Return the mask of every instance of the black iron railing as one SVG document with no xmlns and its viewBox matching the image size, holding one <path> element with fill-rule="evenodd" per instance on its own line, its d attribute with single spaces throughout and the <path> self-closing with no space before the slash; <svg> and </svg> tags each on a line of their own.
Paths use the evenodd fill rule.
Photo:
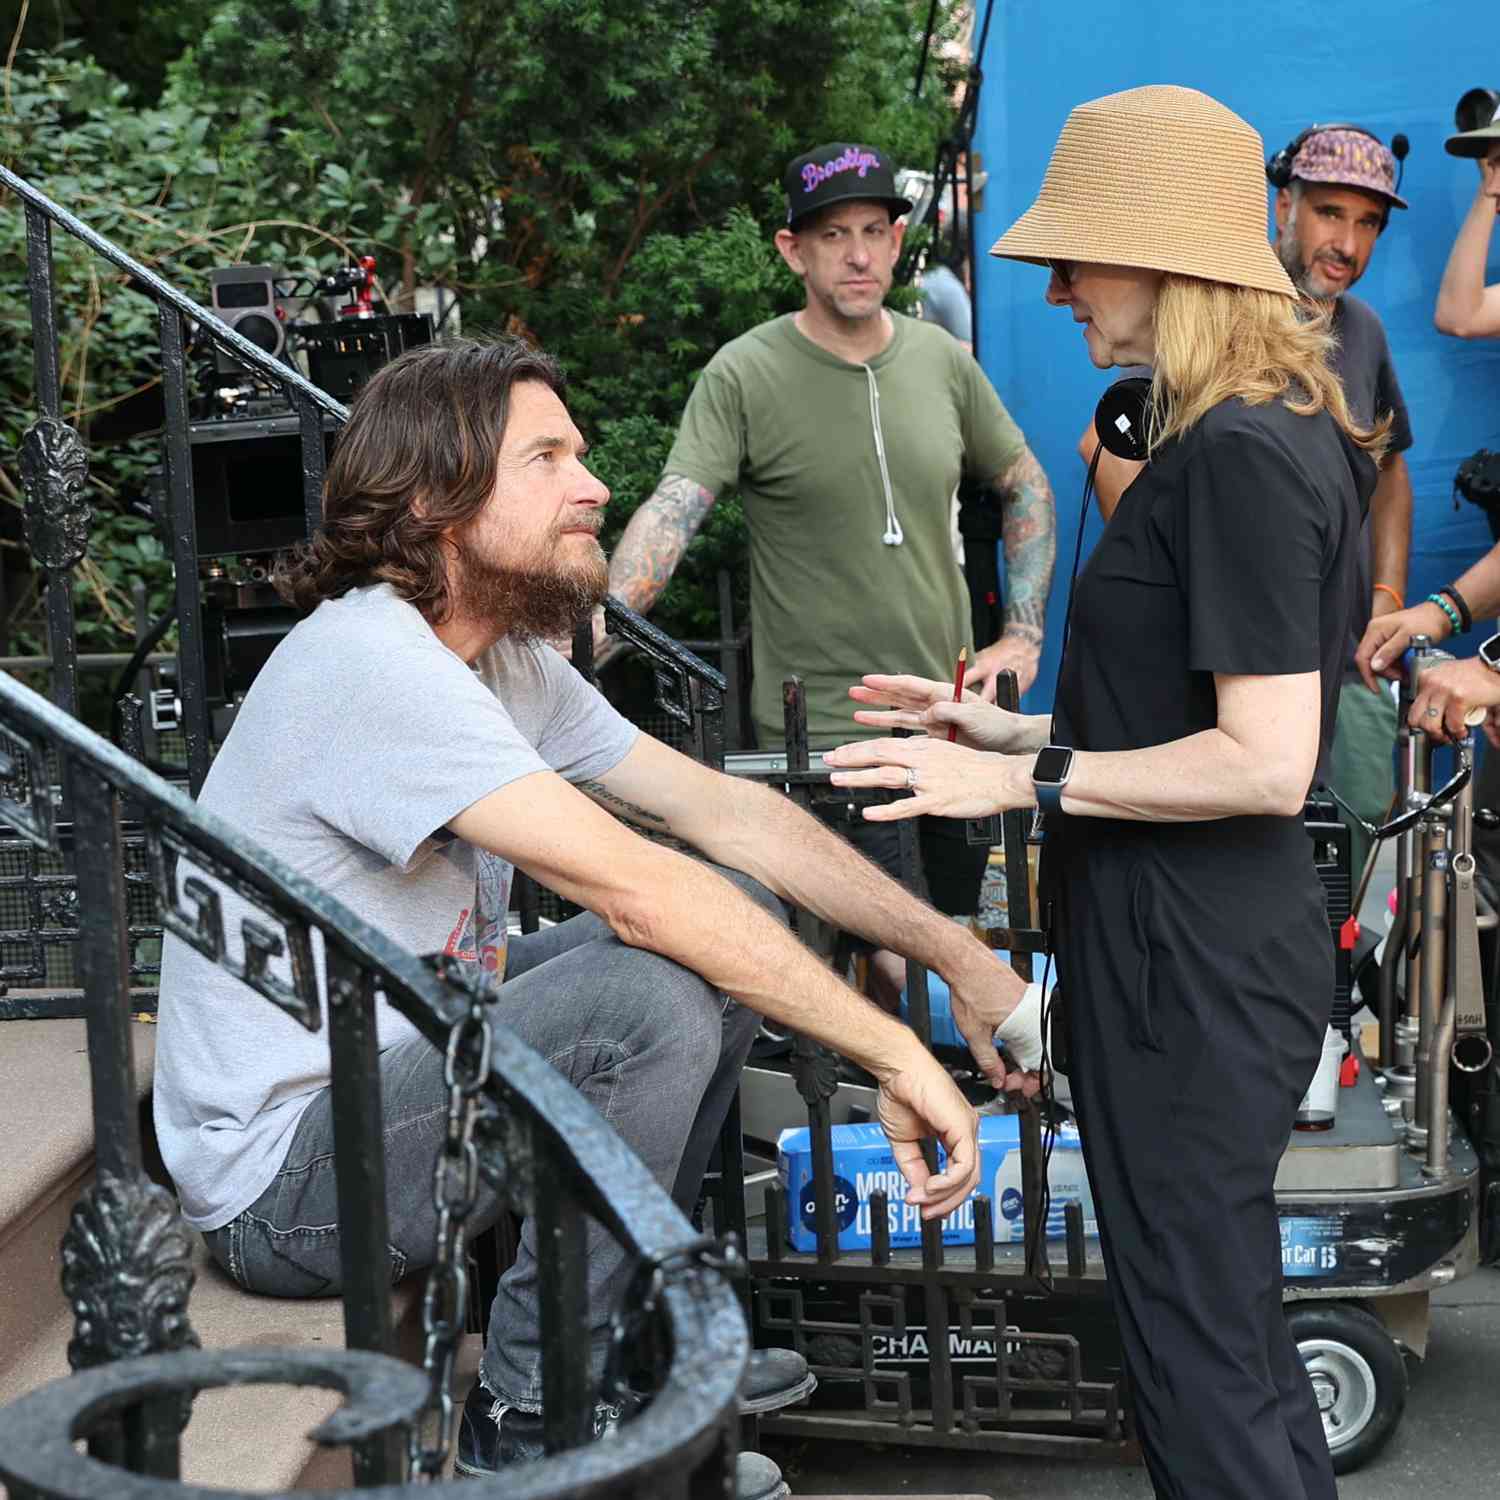
<svg viewBox="0 0 1500 1500">
<path fill-rule="evenodd" d="M 201 786 L 212 753 L 184 356 L 189 325 L 282 392 L 298 422 L 305 527 L 318 523 L 327 426 L 345 420 L 343 406 L 239 335 L 13 173 L 0 168 L 0 183 L 25 205 L 38 416 L 21 443 L 27 543 L 46 580 L 52 703 L 0 673 L 0 886 L 0 1015 L 83 1015 L 87 1028 L 99 1184 L 79 1203 L 63 1252 L 65 1290 L 78 1318 L 69 1361 L 89 1373 L 38 1391 L 0 1414 L 0 1470 L 16 1495 L 119 1494 L 126 1470 L 173 1479 L 185 1401 L 198 1389 L 264 1381 L 336 1386 L 357 1396 L 322 1432 L 327 1441 L 354 1442 L 357 1482 L 393 1485 L 436 1469 L 451 1414 L 447 1381 L 466 1306 L 465 1269 L 450 1232 L 427 1291 L 427 1368 L 419 1373 L 388 1359 L 392 1339 L 374 1006 L 382 995 L 434 1043 L 467 1057 L 462 1142 L 519 1213 L 535 1215 L 550 1248 L 541 1261 L 543 1378 L 551 1459 L 514 1483 L 515 1495 L 723 1496 L 734 1465 L 734 1393 L 748 1349 L 744 1317 L 724 1278 L 726 1251 L 705 1244 L 621 1141 L 544 1061 L 487 1020 L 482 999 L 405 952 L 80 722 L 71 574 L 86 554 L 91 519 L 85 442 L 62 417 L 51 240 L 55 225 L 124 272 L 156 304 L 164 397 L 165 513 L 176 577 L 179 695 L 189 791 Z M 129 1017 L 152 1003 L 164 927 L 311 1029 L 329 1028 L 348 1352 L 198 1352 L 188 1313 L 190 1239 L 171 1197 L 143 1176 Z M 617 1364 L 658 1389 L 612 1443 L 575 1452 L 591 1432 L 589 1344 L 580 1294 L 588 1221 L 598 1222 L 645 1269 L 616 1315 Z M 722 742 L 722 677 L 612 603 L 613 624 L 654 658 L 663 711 L 690 724 L 694 748 L 712 760 Z M 194 870 L 243 897 L 258 914 L 242 933 L 244 960 L 231 959 L 217 894 Z M 311 960 L 313 933 L 324 942 L 327 985 L 320 991 Z M 139 703 L 125 717 L 125 745 L 140 746 Z M 438 1163 L 441 1173 L 465 1177 L 463 1162 Z M 65 983 L 48 963 L 65 952 Z"/>
<path fill-rule="evenodd" d="M 1010 1453 L 1120 1457 L 1133 1452 L 1101 1254 L 1086 1241 L 1081 1206 L 1070 1202 L 1061 1214 L 1064 1266 L 1053 1269 L 1048 1249 L 1044 1123 L 1036 1105 L 1020 1110 L 1020 1232 L 1015 1241 L 997 1245 L 994 1197 L 981 1190 L 972 1201 L 973 1244 L 948 1247 L 937 1222 L 923 1223 L 919 1248 L 893 1249 L 888 1228 L 889 1196 L 879 1189 L 870 1195 L 871 1248 L 841 1248 L 833 1146 L 834 1101 L 848 1082 L 834 1053 L 805 1037 L 793 1037 L 783 1065 L 805 1107 L 811 1157 L 813 1249 L 796 1253 L 786 1243 L 793 1216 L 806 1213 L 778 1183 L 764 1187 L 762 1214 L 748 1213 L 741 1101 L 729 1112 L 720 1144 L 721 1169 L 710 1190 L 715 1226 L 748 1246 L 750 1314 L 755 1345 L 789 1347 L 805 1357 L 821 1385 L 814 1409 L 789 1409 L 747 1423 L 746 1444 L 757 1445 L 761 1433 L 821 1440 L 868 1441 Z M 974 832 L 1005 849 L 1008 924 L 988 931 L 990 946 L 1006 950 L 1016 971 L 1029 981 L 1042 937 L 1035 920 L 1024 816 L 1018 810 Z M 784 683 L 785 741 L 782 767 L 741 773 L 780 787 L 803 806 L 870 799 L 830 785 L 828 773 L 811 764 L 801 682 Z M 907 1020 L 930 1049 L 933 1033 L 928 974 L 920 964 L 907 965 Z M 899 824 L 905 883 L 919 888 L 915 824 Z M 573 656 L 587 674 L 591 637 L 580 631 Z M 1003 674 L 1001 705 L 1017 707 L 1016 678 Z M 923 1150 L 935 1165 L 936 1143 L 928 1140 Z"/>
<path fill-rule="evenodd" d="M 251 1381 L 316 1384 L 387 1392 L 383 1403 L 362 1398 L 330 1435 L 356 1442 L 356 1475 L 366 1483 L 396 1484 L 405 1476 L 404 1452 L 392 1437 L 435 1392 L 428 1380 L 372 1355 L 392 1349 L 384 1178 L 374 1014 L 378 993 L 439 1047 L 464 1034 L 480 1002 L 40 696 L 0 675 L 0 819 L 42 850 L 59 854 L 59 790 L 47 772 L 55 754 L 68 786 L 100 1187 L 79 1207 L 63 1253 L 71 1302 L 90 1311 L 89 1333 L 74 1342 L 75 1366 L 111 1362 L 110 1369 L 48 1387 L 0 1413 L 0 1473 L 23 1493 L 63 1497 L 120 1492 L 111 1463 L 173 1478 L 183 1392 Z M 546 1062 L 502 1028 L 483 1023 L 490 1039 L 473 1138 L 480 1169 L 544 1229 L 540 1339 L 552 1458 L 513 1490 L 530 1495 L 721 1496 L 734 1449 L 735 1390 L 748 1348 L 739 1303 L 697 1234 L 619 1138 Z M 121 841 L 121 804 L 134 806 L 165 927 L 311 1029 L 329 1028 L 347 1341 L 351 1354 L 190 1352 L 188 1239 L 168 1198 L 144 1178 L 131 1072 L 127 889 Z M 568 1452 L 586 1439 L 592 1410 L 586 1313 L 579 1294 L 590 1218 L 657 1274 L 637 1279 L 638 1305 L 619 1309 L 621 1331 L 638 1328 L 650 1351 L 629 1350 L 620 1368 L 638 1372 L 654 1350 L 660 1390 L 619 1441 Z M 205 872 L 256 910 L 242 932 L 245 960 L 232 958 L 216 893 L 192 872 Z M 311 961 L 315 932 L 326 954 L 326 1008 Z M 462 1285 L 439 1293 L 450 1321 L 463 1315 Z M 163 1348 L 181 1351 L 164 1360 L 117 1360 Z M 75 1437 L 89 1437 L 92 1458 L 73 1452 Z"/>
<path fill-rule="evenodd" d="M 439 1046 L 476 1019 L 471 998 L 381 938 L 68 717 L 78 703 L 69 575 L 87 549 L 86 453 L 60 414 L 50 252 L 54 223 L 127 273 L 156 302 L 165 396 L 166 515 L 176 573 L 180 691 L 189 791 L 202 784 L 212 746 L 183 353 L 189 324 L 282 392 L 296 415 L 306 527 L 318 522 L 326 426 L 343 422 L 343 408 L 3 168 L 0 182 L 26 204 L 39 418 L 24 442 L 28 541 L 46 574 L 55 707 L 0 678 L 0 721 L 12 737 L 0 821 L 21 831 L 29 861 L 8 887 L 28 916 L 0 924 L 0 979 L 31 991 L 0 999 L 0 1014 L 87 1016 L 104 1196 L 81 1206 L 87 1244 L 111 1227 L 161 1249 L 163 1309 L 145 1346 L 124 1346 L 105 1290 L 89 1284 L 90 1255 L 75 1253 L 71 1299 L 99 1309 L 100 1347 L 80 1347 L 75 1365 L 151 1353 L 30 1396 L 0 1416 L 0 1469 L 20 1492 L 75 1497 L 118 1493 L 116 1463 L 170 1477 L 184 1394 L 211 1386 L 277 1379 L 358 1391 L 334 1433 L 355 1440 L 358 1479 L 394 1483 L 403 1469 L 393 1432 L 434 1394 L 443 1340 L 421 1387 L 375 1375 L 356 1353 L 390 1348 L 383 1258 L 351 1250 L 344 1295 L 350 1356 L 157 1353 L 193 1345 L 183 1305 L 190 1279 L 174 1206 L 140 1177 L 126 1018 L 150 1002 L 161 923 L 221 959 L 223 927 L 210 902 L 187 905 L 174 877 L 180 859 L 207 870 L 267 913 L 268 941 L 284 955 L 306 952 L 312 930 L 324 932 L 329 954 L 327 1015 L 340 1126 L 341 1240 L 354 1245 L 385 1244 L 371 1008 L 379 990 Z M 782 1243 L 789 1206 L 773 1188 L 762 1220 L 747 1215 L 739 1108 L 730 1111 L 711 1197 L 715 1230 L 748 1236 L 753 1275 L 744 1296 L 761 1340 L 804 1352 L 835 1399 L 829 1408 L 766 1419 L 768 1431 L 1029 1452 L 1122 1447 L 1118 1382 L 1092 1378 L 1070 1309 L 1099 1305 L 1102 1278 L 1071 1218 L 1064 1272 L 1052 1272 L 1040 1226 L 1042 1127 L 1034 1112 L 1023 1116 L 1024 1246 L 995 1252 L 989 1200 L 975 1203 L 976 1245 L 959 1252 L 926 1229 L 920 1250 L 841 1251 L 835 1231 L 829 1131 L 840 1075 L 831 1053 L 798 1039 L 790 1064 L 820 1164 L 814 1185 L 815 1253 L 793 1254 Z M 577 1285 L 585 1217 L 594 1216 L 647 1267 L 620 1322 L 650 1344 L 664 1383 L 654 1402 L 613 1442 L 563 1454 L 512 1488 L 519 1495 L 723 1496 L 732 1448 L 732 1391 L 745 1355 L 745 1319 L 701 1242 L 584 1102 L 514 1040 L 497 1031 L 476 1140 L 508 1170 L 518 1207 L 540 1213 L 565 1250 L 548 1269 L 543 1331 L 555 1447 L 579 1441 L 588 1410 Z M 700 761 L 722 765 L 726 738 L 726 678 L 612 599 L 608 623 L 651 660 L 659 706 Z M 1014 817 L 1005 828 L 1011 928 L 995 937 L 1024 969 L 1033 943 L 1024 839 Z M 242 977 L 309 1025 L 324 1021 L 305 963 L 277 981 L 268 962 Z M 809 768 L 804 721 L 789 716 L 787 789 L 809 803 L 827 780 Z M 926 1042 L 931 1035 L 925 970 L 908 973 L 911 1023 Z M 46 951 L 69 947 L 79 982 L 51 985 Z M 536 925 L 536 889 L 517 880 L 523 928 Z M 450 1322 L 460 1300 L 449 1269 L 437 1292 Z M 575 641 L 574 664 L 592 679 L 590 637 Z M 93 1460 L 73 1452 L 72 1437 L 89 1436 Z"/>
</svg>

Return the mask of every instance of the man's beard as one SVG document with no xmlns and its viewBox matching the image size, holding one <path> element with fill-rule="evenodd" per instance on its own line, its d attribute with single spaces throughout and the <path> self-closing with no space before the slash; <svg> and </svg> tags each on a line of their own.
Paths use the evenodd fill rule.
<svg viewBox="0 0 1500 1500">
<path fill-rule="evenodd" d="M 1351 263 L 1349 278 L 1332 290 L 1318 290 L 1310 283 L 1317 266 L 1306 261 L 1300 242 L 1294 232 L 1285 232 L 1278 237 L 1274 248 L 1290 278 L 1301 293 L 1317 301 L 1332 301 L 1343 295 L 1360 279 Z"/>
<path fill-rule="evenodd" d="M 539 548 L 528 562 L 515 566 L 499 565 L 470 546 L 463 552 L 452 588 L 455 613 L 469 620 L 491 622 L 503 636 L 524 639 L 556 640 L 570 636 L 603 600 L 608 590 L 608 560 L 595 539 L 571 566 L 558 562 L 556 548 L 564 539 L 558 535 L 552 548 Z"/>
</svg>

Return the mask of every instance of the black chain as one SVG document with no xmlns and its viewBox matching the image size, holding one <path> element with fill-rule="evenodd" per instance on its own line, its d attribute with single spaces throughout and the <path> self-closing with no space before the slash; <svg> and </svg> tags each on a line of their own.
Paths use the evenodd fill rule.
<svg viewBox="0 0 1500 1500">
<path fill-rule="evenodd" d="M 629 1384 L 628 1359 L 656 1317 L 667 1282 L 697 1269 L 709 1269 L 733 1280 L 747 1277 L 749 1268 L 736 1235 L 731 1233 L 719 1238 L 705 1235 L 657 1256 L 642 1256 L 633 1270 L 610 1321 L 609 1340 L 602 1387 L 607 1399 L 637 1396 Z"/>
<path fill-rule="evenodd" d="M 434 1167 L 433 1200 L 437 1215 L 436 1243 L 421 1308 L 425 1338 L 423 1368 L 429 1379 L 428 1397 L 411 1425 L 408 1447 L 411 1476 L 431 1482 L 440 1478 L 454 1443 L 454 1405 L 451 1388 L 455 1356 L 465 1323 L 469 1280 L 463 1254 L 463 1232 L 479 1198 L 479 1161 L 473 1133 L 480 1108 L 479 1095 L 490 1073 L 491 1031 L 487 1008 L 494 995 L 440 963 L 439 974 L 464 984 L 470 995 L 469 1010 L 451 1027 L 445 1052 L 444 1081 L 448 1094 L 446 1132 Z M 423 1434 L 435 1419 L 436 1441 L 426 1446 Z"/>
</svg>

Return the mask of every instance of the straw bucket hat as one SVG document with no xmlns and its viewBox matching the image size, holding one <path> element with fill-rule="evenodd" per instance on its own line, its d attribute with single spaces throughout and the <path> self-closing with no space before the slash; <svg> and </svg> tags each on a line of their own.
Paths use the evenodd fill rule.
<svg viewBox="0 0 1500 1500">
<path fill-rule="evenodd" d="M 1257 132 L 1229 109 L 1203 93 L 1179 86 L 1147 86 L 1091 100 L 1072 109 L 1053 153 L 1034 205 L 992 246 L 992 255 L 1040 264 L 1053 259 L 1156 269 L 1296 297 L 1296 290 L 1268 242 L 1263 142 Z"/>
</svg>

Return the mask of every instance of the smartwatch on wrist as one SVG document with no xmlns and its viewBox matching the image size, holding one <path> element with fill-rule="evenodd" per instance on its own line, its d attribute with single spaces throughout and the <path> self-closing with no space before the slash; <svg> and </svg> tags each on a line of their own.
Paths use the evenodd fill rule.
<svg viewBox="0 0 1500 1500">
<path fill-rule="evenodd" d="M 1032 779 L 1038 807 L 1043 814 L 1062 814 L 1061 801 L 1062 790 L 1071 773 L 1075 750 L 1068 746 L 1047 745 L 1038 752 L 1032 770 Z M 1495 638 L 1500 644 L 1500 637 Z"/>
<path fill-rule="evenodd" d="M 1496 634 L 1483 641 L 1478 648 L 1478 656 L 1485 666 L 1500 674 L 1500 634 Z"/>
</svg>

